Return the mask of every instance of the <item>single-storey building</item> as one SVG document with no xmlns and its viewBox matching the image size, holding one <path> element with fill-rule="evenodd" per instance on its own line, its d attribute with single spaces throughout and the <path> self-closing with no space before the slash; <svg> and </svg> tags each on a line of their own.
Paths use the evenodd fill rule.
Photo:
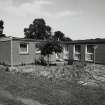
<svg viewBox="0 0 105 105">
<path fill-rule="evenodd" d="M 1 65 L 3 63 L 7 65 L 17 65 L 28 64 L 35 63 L 35 61 L 39 59 L 41 56 L 41 54 L 39 53 L 41 53 L 37 46 L 39 45 L 37 44 L 43 44 L 47 41 L 36 40 L 32 39 L 19 38 L 13 37 L 3 37 L 5 38 L 0 38 L 0 61 Z M 63 53 L 62 53 L 59 55 L 55 54 L 51 55 L 50 59 L 51 57 L 51 62 L 55 62 L 56 60 L 60 58 L 63 59 L 69 59 L 69 48 L 68 44 L 64 43 L 61 43 L 61 44 L 63 47 Z"/>
<path fill-rule="evenodd" d="M 35 40 L 31 39 L 20 38 L 12 37 L 3 37 L 5 38 L 0 38 L 0 63 L 5 63 L 7 65 L 14 65 L 29 64 L 33 63 L 41 57 L 40 51 L 37 46 L 39 45 L 37 44 L 44 44 L 46 41 Z M 60 42 L 60 43 L 63 47 L 63 52 L 60 54 L 54 54 L 50 57 L 51 62 L 55 62 L 59 60 L 65 61 L 70 60 L 84 62 L 92 62 L 103 64 L 105 64 L 105 39 L 93 39 L 89 40 L 78 40 L 67 42 Z"/>
<path fill-rule="evenodd" d="M 70 56 L 69 58 L 77 61 L 86 62 L 90 62 L 94 63 L 105 64 L 105 39 L 89 39 L 87 40 L 77 40 L 70 42 L 70 47 L 69 56 Z"/>
</svg>

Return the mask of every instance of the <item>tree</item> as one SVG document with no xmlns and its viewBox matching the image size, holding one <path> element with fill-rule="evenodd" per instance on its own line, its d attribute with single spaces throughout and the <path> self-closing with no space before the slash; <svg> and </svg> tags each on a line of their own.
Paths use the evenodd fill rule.
<svg viewBox="0 0 105 105">
<path fill-rule="evenodd" d="M 51 35 L 51 27 L 47 25 L 46 26 L 45 20 L 41 18 L 42 19 L 39 18 L 37 19 L 35 19 L 32 24 L 29 25 L 29 28 L 24 28 L 25 39 L 26 38 L 30 38 L 35 39 L 38 40 L 36 39 L 41 40 L 48 39 Z"/>
<path fill-rule="evenodd" d="M 48 24 L 46 27 L 46 39 L 51 39 L 52 37 L 51 32 L 51 28 Z"/>
<path fill-rule="evenodd" d="M 30 35 L 29 28 L 24 28 L 24 33 L 26 38 L 30 38 Z"/>
<path fill-rule="evenodd" d="M 48 25 L 46 25 L 46 23 L 44 19 L 42 18 L 36 18 L 38 19 L 34 19 L 33 23 L 29 25 L 29 27 L 28 28 L 24 28 L 24 32 L 25 38 L 27 38 L 39 40 L 50 40 L 48 39 L 53 40 L 51 39 L 58 41 L 71 41 L 71 39 L 67 37 L 65 37 L 65 34 L 63 32 L 59 31 L 54 32 L 54 36 L 52 36 L 51 29 L 52 28 Z"/>
<path fill-rule="evenodd" d="M 64 41 L 72 41 L 72 39 L 68 37 L 65 37 L 61 40 Z"/>
<path fill-rule="evenodd" d="M 56 41 L 47 41 L 45 45 L 44 43 L 43 47 L 42 44 L 40 48 L 41 52 L 41 55 L 46 56 L 47 56 L 48 60 L 47 59 L 48 62 L 48 66 L 49 64 L 49 58 L 52 53 L 53 55 L 53 52 L 57 53 L 61 53 L 63 48 L 59 45 L 61 44 Z"/>
<path fill-rule="evenodd" d="M 3 27 L 4 23 L 1 19 L 0 21 L 0 37 L 5 37 L 5 35 L 3 33 L 4 25 Z"/>
<path fill-rule="evenodd" d="M 61 41 L 64 37 L 64 33 L 60 31 L 56 31 L 55 33 L 54 31 L 54 39 L 58 41 Z"/>
<path fill-rule="evenodd" d="M 54 31 L 54 40 L 61 41 L 72 41 L 72 38 L 71 40 L 68 36 L 67 38 L 64 33 L 60 31 L 56 31 L 55 33 Z"/>
</svg>

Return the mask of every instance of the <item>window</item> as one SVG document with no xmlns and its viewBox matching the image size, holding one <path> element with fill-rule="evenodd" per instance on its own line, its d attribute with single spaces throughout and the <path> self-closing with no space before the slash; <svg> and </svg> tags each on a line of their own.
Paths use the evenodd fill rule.
<svg viewBox="0 0 105 105">
<path fill-rule="evenodd" d="M 69 46 L 67 45 L 66 44 L 63 48 L 63 59 L 68 60 L 69 58 Z"/>
<path fill-rule="evenodd" d="M 94 45 L 87 45 L 87 53 L 94 53 Z"/>
<path fill-rule="evenodd" d="M 64 48 L 65 51 L 69 51 L 69 46 L 67 45 L 65 45 Z"/>
<path fill-rule="evenodd" d="M 28 52 L 28 44 L 26 43 L 20 43 L 20 49 L 19 50 L 20 54 L 27 54 Z"/>
<path fill-rule="evenodd" d="M 81 58 L 81 46 L 79 45 L 74 45 L 74 60 L 80 60 Z"/>
<path fill-rule="evenodd" d="M 86 48 L 86 60 L 89 61 L 93 61 L 94 59 L 94 45 L 87 45 Z"/>
</svg>

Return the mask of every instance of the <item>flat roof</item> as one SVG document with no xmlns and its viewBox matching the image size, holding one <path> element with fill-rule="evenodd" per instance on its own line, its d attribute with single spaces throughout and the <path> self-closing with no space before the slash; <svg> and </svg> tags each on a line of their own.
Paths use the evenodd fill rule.
<svg viewBox="0 0 105 105">
<path fill-rule="evenodd" d="M 67 44 L 100 44 L 105 43 L 105 39 L 95 38 L 97 39 L 93 39 L 79 40 L 65 41 L 60 41 L 60 43 Z M 21 41 L 35 42 L 45 42 L 48 40 L 38 40 L 25 38 L 14 37 L 2 37 L 1 39 L 0 37 L 0 41 L 10 41 L 11 39 L 12 38 L 12 40 Z"/>
<path fill-rule="evenodd" d="M 100 44 L 105 43 L 105 39 L 95 38 L 97 39 L 92 39 L 80 40 L 75 40 L 71 43 L 76 44 Z"/>
</svg>

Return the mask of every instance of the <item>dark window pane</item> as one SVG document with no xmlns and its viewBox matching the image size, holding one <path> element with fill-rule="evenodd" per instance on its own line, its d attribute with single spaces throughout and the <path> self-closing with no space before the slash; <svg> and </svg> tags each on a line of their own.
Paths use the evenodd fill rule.
<svg viewBox="0 0 105 105">
<path fill-rule="evenodd" d="M 81 46 L 79 45 L 75 45 L 75 50 L 76 52 L 80 52 L 81 50 Z"/>
<path fill-rule="evenodd" d="M 28 48 L 27 50 L 27 43 L 20 43 L 20 52 L 27 52 Z"/>
<path fill-rule="evenodd" d="M 90 53 L 94 53 L 94 45 L 87 45 L 87 52 Z"/>
</svg>

